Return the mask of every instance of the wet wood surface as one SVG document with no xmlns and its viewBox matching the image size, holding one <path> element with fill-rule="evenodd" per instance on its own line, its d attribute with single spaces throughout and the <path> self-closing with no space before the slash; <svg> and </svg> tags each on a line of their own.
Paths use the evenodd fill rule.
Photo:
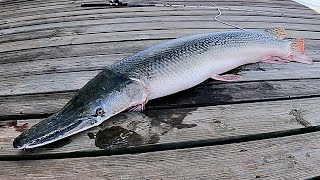
<svg viewBox="0 0 320 180">
<path fill-rule="evenodd" d="M 6 172 L 5 175 L 1 174 L 0 177 L 4 178 L 17 176 L 27 178 L 50 178 L 54 179 L 82 177 L 97 179 L 159 179 L 159 177 L 166 179 L 306 179 L 312 176 L 318 176 L 320 172 L 318 166 L 320 159 L 320 146 L 318 142 L 320 138 L 319 132 L 305 134 L 279 138 L 228 144 L 167 151 L 152 152 L 137 154 L 80 158 L 60 159 L 54 159 L 26 161 L 13 161 L 1 162 L 1 171 Z"/>
<path fill-rule="evenodd" d="M 239 179 L 261 178 L 266 179 L 296 178 L 300 179 L 320 176 L 318 139 L 320 127 L 320 70 L 320 15 L 310 9 L 291 1 L 270 0 L 256 1 L 231 0 L 227 1 L 189 1 L 183 0 L 151 1 L 158 4 L 202 5 L 207 7 L 160 7 L 96 8 L 80 7 L 81 3 L 94 3 L 99 1 L 87 0 L 76 1 L 56 0 L 11 1 L 3 0 L 0 3 L 0 163 L 0 179 L 43 178 L 59 179 L 64 178 L 156 179 L 212 179 L 216 178 Z M 258 63 L 237 68 L 230 73 L 242 75 L 243 79 L 238 82 L 227 83 L 210 80 L 188 90 L 149 102 L 144 113 L 121 113 L 100 126 L 53 144 L 32 150 L 22 151 L 12 148 L 12 140 L 26 129 L 59 110 L 82 86 L 107 66 L 127 56 L 151 46 L 174 38 L 201 33 L 234 30 L 228 26 L 217 22 L 213 19 L 218 13 L 216 9 L 208 8 L 213 3 L 220 7 L 223 14 L 220 19 L 247 29 L 278 27 L 288 29 L 288 38 L 305 38 L 306 53 L 316 62 L 312 65 L 293 63 L 281 65 Z"/>
</svg>

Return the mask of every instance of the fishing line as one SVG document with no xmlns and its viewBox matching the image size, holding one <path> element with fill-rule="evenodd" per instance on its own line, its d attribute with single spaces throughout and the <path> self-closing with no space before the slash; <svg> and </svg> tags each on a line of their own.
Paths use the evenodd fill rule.
<svg viewBox="0 0 320 180">
<path fill-rule="evenodd" d="M 212 5 L 215 7 L 216 7 L 219 13 L 220 14 L 216 15 L 214 19 L 218 22 L 219 22 L 226 25 L 237 28 L 242 30 L 246 30 L 245 29 L 236 25 L 228 23 L 224 21 L 218 19 L 218 16 L 219 18 L 222 14 L 221 9 L 220 11 L 220 7 L 218 7 L 214 4 Z"/>
<path fill-rule="evenodd" d="M 167 4 L 153 4 L 129 3 L 123 3 L 122 1 L 118 0 L 110 0 L 109 3 L 87 3 L 81 4 L 81 7 L 94 7 L 107 6 L 111 6 L 118 7 L 116 6 L 136 7 L 162 7 L 187 8 L 185 7 L 194 8 L 202 8 L 200 7 L 207 8 L 213 8 L 218 10 L 219 14 L 215 16 L 214 20 L 220 23 L 242 30 L 246 30 L 245 29 L 241 27 L 234 24 L 231 24 L 224 21 L 218 19 L 222 14 L 221 9 L 230 10 L 240 11 L 251 12 L 258 13 L 256 14 L 262 13 L 266 13 L 277 14 L 281 16 L 285 15 L 281 13 L 277 13 L 270 11 L 259 11 L 247 9 L 236 8 L 232 8 L 226 7 L 222 8 L 217 6 L 213 3 L 213 7 L 198 5 L 179 5 L 167 3 Z"/>
<path fill-rule="evenodd" d="M 202 6 L 201 5 L 195 6 L 179 5 L 165 4 L 167 5 L 161 5 L 159 6 L 172 7 L 182 7 L 186 8 L 184 7 L 198 8 L 202 7 L 207 8 L 213 8 L 218 10 L 219 14 L 214 17 L 215 21 L 219 22 L 219 23 L 227 25 L 241 30 L 245 30 L 245 29 L 239 26 L 232 24 L 226 22 L 218 19 L 222 14 L 221 10 L 220 10 L 221 8 L 217 6 L 213 3 L 212 2 L 213 6 L 214 7 Z M 226 9 L 233 10 L 230 8 L 224 8 Z"/>
<path fill-rule="evenodd" d="M 153 4 L 153 6 L 160 7 L 173 7 L 177 8 L 181 7 L 184 8 L 190 7 L 188 8 L 206 8 L 210 9 L 213 8 L 218 10 L 219 14 L 214 17 L 216 18 L 214 18 L 217 22 L 230 26 L 241 30 L 245 30 L 245 29 L 239 26 L 232 24 L 226 22 L 218 19 L 222 14 L 221 9 L 228 10 L 241 11 L 254 13 L 259 14 L 274 14 L 278 16 L 282 16 L 284 15 L 283 13 L 279 13 L 270 11 L 264 11 L 258 10 L 260 11 L 247 9 L 235 8 L 224 7 L 222 8 L 217 6 L 213 3 L 212 3 L 214 7 L 205 6 L 199 5 L 177 5 L 166 3 L 168 4 Z M 149 3 L 148 5 L 150 5 Z"/>
</svg>

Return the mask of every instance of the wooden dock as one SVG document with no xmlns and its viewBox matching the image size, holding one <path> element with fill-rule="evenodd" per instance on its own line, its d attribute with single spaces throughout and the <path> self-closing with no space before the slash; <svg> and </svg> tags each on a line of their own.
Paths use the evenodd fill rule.
<svg viewBox="0 0 320 180">
<path fill-rule="evenodd" d="M 214 8 L 166 7 L 127 7 L 123 8 L 93 7 L 80 7 L 81 3 L 96 3 L 98 0 L 0 0 L 0 162 L 0 179 L 174 179 L 305 179 L 320 176 L 320 15 L 304 6 L 289 0 L 225 0 L 211 1 L 171 0 L 163 1 L 153 0 L 152 3 L 184 5 L 220 6 L 223 14 L 219 19 L 249 29 L 283 27 L 288 31 L 289 38 L 304 38 L 306 42 L 306 52 L 316 62 L 312 65 L 293 63 L 281 65 L 259 63 L 240 67 L 232 72 L 244 76 L 241 82 L 227 83 L 209 80 L 191 89 L 166 97 L 151 101 L 147 105 L 147 110 L 142 113 L 123 113 L 114 117 L 103 125 L 50 145 L 32 150 L 23 151 L 12 148 L 12 140 L 23 131 L 60 109 L 75 93 L 81 87 L 105 67 L 129 55 L 161 42 L 175 38 L 200 33 L 233 30 L 233 28 L 215 21 L 214 17 L 219 13 Z"/>
</svg>

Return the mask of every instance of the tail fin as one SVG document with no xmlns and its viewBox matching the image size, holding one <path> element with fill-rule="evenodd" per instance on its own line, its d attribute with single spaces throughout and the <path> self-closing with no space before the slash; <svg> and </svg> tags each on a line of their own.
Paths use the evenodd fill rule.
<svg viewBox="0 0 320 180">
<path fill-rule="evenodd" d="M 289 60 L 291 61 L 300 62 L 298 63 L 312 64 L 313 62 L 311 58 L 307 56 L 304 52 L 304 39 L 293 39 L 295 40 L 291 40 L 291 53 L 288 57 Z"/>
<path fill-rule="evenodd" d="M 295 39 L 291 41 L 291 50 L 295 52 L 305 53 L 304 52 L 304 39 Z"/>
</svg>

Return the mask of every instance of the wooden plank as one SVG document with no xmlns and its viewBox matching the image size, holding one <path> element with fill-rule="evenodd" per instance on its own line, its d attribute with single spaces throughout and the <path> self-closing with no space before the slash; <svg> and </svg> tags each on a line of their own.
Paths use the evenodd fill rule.
<svg viewBox="0 0 320 180">
<path fill-rule="evenodd" d="M 83 26 L 90 23 L 92 25 L 93 23 L 97 24 L 102 24 L 103 22 L 110 21 L 110 19 L 138 17 L 157 17 L 162 16 L 162 14 L 172 15 L 212 15 L 212 22 L 214 22 L 213 17 L 217 15 L 217 11 L 213 9 L 207 10 L 193 10 L 195 11 L 187 10 L 183 10 L 177 11 L 173 9 L 166 9 L 161 11 L 157 9 L 155 12 L 147 11 L 128 12 L 118 13 L 111 13 L 107 11 L 102 14 L 90 14 L 79 16 L 71 16 L 69 15 L 65 17 L 46 19 L 42 19 L 30 22 L 22 20 L 17 23 L 9 23 L 9 20 L 4 20 L 7 22 L 3 25 L 1 27 L 0 33 L 5 34 L 12 33 L 16 33 L 35 30 L 69 27 L 72 26 Z M 262 13 L 245 13 L 241 11 L 234 12 L 233 10 L 229 12 L 223 12 L 223 17 L 227 17 L 231 16 L 229 21 L 237 21 L 236 17 L 243 16 L 265 17 L 267 20 L 269 16 L 270 17 L 281 17 L 286 19 L 291 18 L 301 19 L 301 23 L 305 19 L 307 24 L 310 19 L 306 19 L 298 16 L 286 17 L 280 14 Z"/>
<path fill-rule="evenodd" d="M 307 99 L 280 101 L 237 104 L 187 108 L 156 110 L 145 111 L 144 113 L 122 113 L 108 120 L 101 126 L 83 132 L 52 145 L 49 145 L 29 151 L 23 152 L 12 148 L 12 140 L 22 131 L 38 122 L 41 119 L 35 119 L 15 121 L 3 121 L 0 131 L 0 151 L 0 158 L 10 155 L 26 155 L 30 156 L 44 154 L 50 154 L 78 152 L 94 152 L 106 148 L 114 148 L 152 144 L 157 144 L 183 142 L 212 139 L 219 141 L 219 139 L 232 138 L 247 135 L 257 136 L 262 133 L 267 133 L 301 128 L 314 126 L 318 126 L 320 122 L 319 102 L 320 98 L 311 98 Z M 127 137 L 123 139 L 118 139 L 121 134 Z"/>
<path fill-rule="evenodd" d="M 68 157 L 73 154 L 88 152 L 95 153 L 102 152 L 100 148 L 114 148 L 155 144 L 177 143 L 212 139 L 218 141 L 227 138 L 233 138 L 241 136 L 256 136 L 262 133 L 274 133 L 278 131 L 287 131 L 319 125 L 319 62 L 312 66 L 297 64 L 291 64 L 287 66 L 261 64 L 242 67 L 238 73 L 245 77 L 245 81 L 229 84 L 209 81 L 187 91 L 151 102 L 148 106 L 157 110 L 148 110 L 143 113 L 123 113 L 113 118 L 102 126 L 87 131 L 61 142 L 32 151 L 22 152 L 12 148 L 12 141 L 20 132 L 42 119 L 25 119 L 17 121 L 0 121 L 0 150 L 0 159 L 4 157 L 17 158 L 27 156 L 34 158 L 45 158 L 50 155 L 60 155 L 59 157 Z M 0 70 L 0 81 L 5 85 L 0 87 L 0 108 L 4 116 L 18 118 L 37 116 L 54 112 L 61 108 L 77 89 L 83 85 L 106 65 L 116 61 L 129 54 L 166 39 L 170 39 L 182 35 L 173 31 L 183 31 L 191 34 L 201 32 L 205 29 L 210 30 L 219 24 L 210 24 L 195 30 L 193 26 L 200 26 L 206 22 L 178 22 L 182 17 L 178 17 L 173 21 L 163 21 L 166 27 L 151 22 L 158 19 L 153 17 L 146 23 L 135 22 L 129 25 L 115 23 L 109 33 L 100 33 L 110 24 L 98 25 L 107 12 L 115 12 L 113 16 L 127 10 L 115 9 L 117 10 L 102 10 L 100 16 L 95 14 L 96 19 L 66 18 L 52 40 L 41 39 L 57 28 L 54 23 L 51 28 L 41 27 L 42 20 L 24 23 L 13 21 L 11 25 L 24 26 L 8 30 L 8 33 L 22 32 L 26 36 L 12 39 L 26 41 L 3 44 L 6 48 L 0 55 L 2 64 Z M 170 179 L 185 178 L 219 178 L 223 177 L 264 178 L 294 177 L 302 178 L 319 175 L 317 168 L 319 147 L 316 143 L 320 134 L 311 133 L 306 135 L 302 135 L 276 139 L 191 149 L 130 155 L 127 162 L 125 156 L 40 161 L 34 169 L 35 161 L 5 162 L 1 173 L 17 179 L 24 176 L 36 178 L 59 178 L 59 173 L 68 174 L 70 178 L 89 177 L 82 174 L 93 169 L 91 178 L 140 178 L 157 179 L 162 176 Z M 317 26 L 312 20 L 318 20 L 318 16 L 309 15 L 310 11 L 301 6 L 294 7 L 294 3 L 279 9 L 286 2 L 276 1 L 276 5 L 271 5 L 272 1 L 264 0 L 265 5 L 251 1 L 246 5 L 252 5 L 254 10 L 271 10 L 288 13 L 290 17 L 304 16 L 307 20 L 295 18 L 300 23 L 286 23 L 287 19 L 282 22 L 280 19 L 272 25 L 288 25 L 293 31 L 293 36 L 300 36 L 314 39 L 307 41 L 306 47 L 315 59 L 319 61 Z M 24 8 L 18 6 L 12 17 L 21 17 L 34 14 L 54 13 L 46 17 L 57 19 L 46 19 L 51 23 L 57 20 L 61 12 L 81 12 L 80 8 L 64 5 L 64 1 L 60 1 L 40 8 L 36 5 Z M 154 26 L 149 29 L 152 33 L 140 32 L 140 37 L 130 38 L 130 26 Z M 245 21 L 238 24 L 250 27 L 268 27 L 269 20 L 261 26 L 258 19 L 248 16 Z M 69 22 L 78 23 L 77 19 L 86 24 L 87 27 L 75 24 L 64 26 Z M 220 2 L 238 7 L 239 1 Z M 28 30 L 27 23 L 40 23 Z M 27 32 L 33 33 L 41 32 L 39 36 L 28 36 Z M 201 13 L 203 10 L 191 10 L 186 13 Z M 62 172 L 70 170 L 65 166 L 75 169 L 70 174 Z M 153 31 L 163 27 L 170 31 Z M 127 31 L 125 35 L 120 35 L 115 31 Z M 175 109 L 162 109 L 170 107 L 190 107 Z M 126 136 L 124 144 L 120 138 L 121 134 Z M 107 20 L 104 22 L 113 23 L 123 19 L 113 21 Z M 195 3 L 211 3 L 209 0 Z M 238 22 L 240 18 L 236 17 L 232 22 Z M 222 103 L 232 103 L 228 105 L 216 105 Z M 303 10 L 294 15 L 298 8 Z M 287 81 L 277 81 L 281 79 L 292 79 Z M 311 169 L 308 175 L 304 169 Z M 139 13 L 136 9 L 130 14 Z M 97 23 L 91 28 L 91 22 Z M 7 41 L 13 36 L 6 36 Z M 222 165 L 215 169 L 217 163 Z M 227 16 L 226 20 L 235 17 Z M 74 31 L 79 27 L 82 31 Z M 157 37 L 156 33 L 164 33 Z M 56 172 L 48 172 L 53 168 Z M 79 166 L 85 168 L 78 171 Z M 265 100 L 269 102 L 254 102 Z M 307 31 L 308 24 L 312 24 Z M 178 0 L 173 2 L 184 3 Z M 149 174 L 148 170 L 155 171 Z M 34 9 L 40 9 L 37 13 Z M 73 39 L 65 35 L 71 35 Z M 35 174 L 35 169 L 39 174 Z"/>
<path fill-rule="evenodd" d="M 243 6 L 238 6 L 239 2 L 231 3 L 233 2 L 217 2 L 213 2 L 218 5 L 221 6 L 229 6 L 234 7 L 232 6 L 238 7 L 235 9 L 241 9 L 251 8 L 251 10 L 255 9 L 256 10 L 272 10 L 273 12 L 277 12 L 281 11 L 281 13 L 292 12 L 303 15 L 304 14 L 311 14 L 314 12 L 313 11 L 299 4 L 295 3 L 292 5 L 290 5 L 290 1 L 285 1 L 287 2 L 282 3 L 278 6 L 272 6 L 277 3 L 276 2 L 264 3 L 262 4 L 263 8 L 256 7 L 248 5 L 246 8 L 242 5 Z M 66 10 L 55 11 L 57 15 L 58 14 L 65 12 L 67 12 L 71 14 L 71 15 L 75 12 L 81 10 L 91 10 L 87 8 L 79 8 L 78 5 L 80 4 L 69 4 L 70 7 Z M 11 13 L 12 14 L 8 14 L 8 16 L 6 19 L 10 20 L 13 17 L 18 16 L 22 17 L 26 17 L 26 14 L 21 13 Z M 54 4 L 51 4 L 46 2 L 46 6 L 44 6 L 40 3 L 38 3 L 38 6 L 43 6 L 40 8 L 48 7 L 52 8 Z M 212 3 L 200 2 L 196 3 L 192 2 L 193 5 L 199 4 L 212 6 Z M 130 11 L 133 9 L 150 9 L 148 8 L 126 8 L 124 9 L 119 10 L 122 11 Z M 4 8 L 4 12 L 2 14 L 3 16 L 10 12 L 10 8 L 6 7 L 8 8 Z M 175 4 L 191 4 L 185 1 L 183 2 L 172 2 Z M 108 11 L 113 12 L 116 8 L 112 9 L 108 8 L 107 7 Z M 165 2 L 161 1 L 157 3 L 166 4 L 166 2 Z M 34 13 L 30 15 L 37 15 L 37 13 Z M 19 9 L 14 8 L 15 12 Z M 60 4 L 62 3 L 60 2 L 56 3 L 56 2 L 53 3 Z M 47 14 L 50 14 L 50 11 L 47 11 Z M 299 11 L 295 10 L 298 7 Z M 29 11 L 33 11 L 30 9 L 26 10 Z M 101 11 L 96 9 L 97 11 L 95 12 L 97 12 Z M 64 5 L 68 7 L 68 4 Z M 45 13 L 43 17 L 46 17 Z M 156 9 L 158 8 L 159 9 L 161 7 L 157 7 Z M 84 2 L 88 2 L 90 1 L 86 1 Z"/>
<path fill-rule="evenodd" d="M 58 3 L 47 6 L 33 7 L 26 9 L 15 9 L 15 13 L 13 13 L 9 11 L 5 11 L 2 13 L 4 17 L 16 17 L 29 15 L 34 14 L 36 15 L 41 13 L 45 11 L 49 13 L 54 13 L 61 12 L 72 11 L 80 9 L 80 5 L 80 3 L 75 3 L 71 2 L 68 4 L 60 4 Z M 264 10 L 269 9 L 275 12 L 280 12 L 285 13 L 289 12 L 294 13 L 294 12 L 299 13 L 302 11 L 311 14 L 315 12 L 299 4 L 289 6 L 291 5 L 287 3 L 285 3 L 277 5 L 273 5 L 273 3 L 265 4 L 261 4 L 251 3 L 246 6 L 255 9 Z M 238 6 L 239 2 L 232 3 L 228 2 L 224 3 L 218 3 L 210 1 L 204 1 L 195 3 L 191 3 L 187 1 L 181 2 L 176 2 L 172 1 L 172 4 L 199 5 L 203 5 L 212 6 L 212 3 L 216 3 L 216 5 L 221 6 Z M 166 4 L 166 2 L 161 1 L 158 3 L 165 4 Z M 87 9 L 85 8 L 81 8 L 82 9 Z M 244 3 L 242 0 L 242 4 Z M 148 4 L 148 1 L 144 1 L 147 2 Z M 243 8 L 243 6 L 240 7 Z M 299 11 L 296 10 L 298 9 Z"/>
<path fill-rule="evenodd" d="M 170 3 L 174 5 L 175 4 L 186 5 L 192 5 L 196 6 L 200 4 L 200 5 L 207 6 L 212 6 L 212 2 L 219 6 L 238 6 L 240 2 L 247 7 L 256 8 L 260 8 L 262 7 L 267 8 L 274 9 L 274 11 L 279 11 L 284 10 L 289 12 L 294 10 L 307 11 L 312 12 L 310 9 L 297 3 L 291 4 L 287 1 L 284 3 L 268 2 L 270 3 L 251 2 L 247 2 L 239 1 L 238 2 L 230 1 L 225 2 L 221 1 L 203 1 L 191 2 L 191 3 L 187 1 L 180 2 L 176 1 L 169 1 L 163 2 L 165 1 L 152 1 L 151 3 L 165 4 Z M 65 7 L 69 7 L 68 11 L 79 8 L 80 3 L 76 2 L 76 3 L 72 2 L 66 3 L 56 2 L 58 3 L 48 3 L 48 6 L 25 6 L 29 8 L 17 7 L 18 6 L 11 8 L 20 13 L 18 15 L 20 15 L 24 13 L 27 13 L 36 9 L 47 10 L 49 13 L 53 8 L 54 7 L 59 8 L 60 12 L 64 8 L 60 5 L 64 5 Z M 11 13 L 6 11 L 5 15 L 9 15 Z M 150 3 L 150 1 L 144 1 L 144 3 Z M 89 1 L 85 1 L 82 3 L 89 3 Z M 10 7 L 4 10 L 11 9 Z M 98 3 L 102 1 L 96 1 Z M 17 14 L 13 14 L 15 15 L 17 16 Z"/>
<path fill-rule="evenodd" d="M 25 9 L 34 8 L 38 7 L 42 5 L 41 2 L 43 1 L 38 1 L 32 0 L 34 1 L 21 2 L 12 4 L 10 3 L 2 3 L 0 2 L 2 6 L 0 7 L 4 9 L 4 10 L 11 9 Z M 245 3 L 249 5 L 271 5 L 269 6 L 276 5 L 283 7 L 285 4 L 287 8 L 288 7 L 303 9 L 307 9 L 293 1 L 284 1 L 286 2 L 280 1 L 258 1 L 260 2 L 254 1 L 246 1 Z M 46 5 L 51 6 L 63 4 L 70 3 L 70 1 L 54 1 L 46 0 Z M 244 1 L 236 1 L 232 0 L 234 1 L 215 1 L 215 3 L 224 4 L 230 4 L 232 3 L 237 5 L 240 2 L 244 3 L 242 2 Z M 102 1 L 92 1 L 85 0 L 87 1 L 82 1 L 82 3 L 90 2 L 91 3 L 98 3 Z M 163 2 L 165 1 L 153 1 L 153 3 L 160 3 L 165 4 L 171 1 Z M 172 1 L 171 2 L 172 3 L 176 3 L 180 4 L 182 3 L 186 3 L 186 1 L 180 1 L 182 2 L 176 1 Z M 205 1 L 200 1 L 197 3 L 202 3 Z"/>
<path fill-rule="evenodd" d="M 32 7 L 36 7 L 40 6 L 42 1 L 32 0 L 34 1 L 1 1 L 0 4 L 3 6 L 1 7 L 12 8 L 21 8 Z M 263 0 L 258 2 L 256 1 L 249 0 L 245 2 L 248 3 L 252 4 L 252 3 L 265 5 L 269 5 L 276 4 L 281 6 L 286 5 L 290 6 L 294 6 L 302 8 L 304 8 L 299 4 L 293 1 L 286 1 L 272 0 L 274 1 L 267 0 Z M 175 1 L 167 0 L 165 2 L 161 0 L 156 0 L 158 1 L 152 1 L 155 3 L 174 3 L 184 3 L 187 1 L 179 1 L 173 0 Z M 230 1 L 231 0 L 224 1 L 218 0 L 220 1 L 214 1 L 220 4 L 221 3 L 227 4 L 232 3 L 243 2 L 242 0 L 238 1 L 234 0 Z M 49 4 L 54 3 L 58 3 L 71 2 L 69 1 L 62 0 L 54 1 L 46 0 Z M 98 0 L 86 0 L 84 1 L 79 1 L 82 3 L 86 2 L 95 3 L 102 2 Z M 200 3 L 207 2 L 211 2 L 209 1 L 199 1 Z"/>
<path fill-rule="evenodd" d="M 148 40 L 132 42 L 128 43 L 130 41 L 121 42 L 103 43 L 99 43 L 80 45 L 71 45 L 65 46 L 49 47 L 38 49 L 14 51 L 12 52 L 0 53 L 0 60 L 1 64 L 4 63 L 9 63 L 27 61 L 46 59 L 51 59 L 72 57 L 89 56 L 97 55 L 116 54 L 129 53 L 141 51 L 147 47 L 157 44 L 164 41 L 164 39 L 148 39 Z"/>
<path fill-rule="evenodd" d="M 319 144 L 320 136 L 320 132 L 316 132 L 292 136 L 248 142 L 184 149 L 127 155 L 79 158 L 75 158 L 29 161 L 13 161 L 1 162 L 0 177 L 3 178 L 10 177 L 18 179 L 22 177 L 31 177 L 34 179 L 46 178 L 93 179 L 153 179 L 261 179 L 304 179 L 313 177 L 319 175 L 320 171 L 319 163 L 320 159 L 320 148 Z"/>
<path fill-rule="evenodd" d="M 147 109 L 175 108 L 184 107 L 191 107 L 207 105 L 214 105 L 230 103 L 251 102 L 265 100 L 274 100 L 306 97 L 319 96 L 320 79 L 305 79 L 303 80 L 269 81 L 257 82 L 222 83 L 218 83 L 214 81 L 208 81 L 188 90 L 176 94 L 151 101 L 147 105 Z M 38 114 L 52 114 L 62 108 L 67 102 L 75 94 L 76 90 L 69 92 L 58 92 L 39 94 L 27 94 L 15 96 L 10 96 L 0 97 L 0 120 L 2 119 L 34 117 Z"/>
<path fill-rule="evenodd" d="M 129 36 L 127 40 L 122 40 L 111 42 L 100 42 L 97 38 L 95 43 L 76 44 L 60 46 L 45 47 L 41 48 L 18 50 L 19 51 L 1 52 L 0 55 L 0 63 L 8 63 L 26 61 L 44 59 L 49 59 L 67 57 L 81 56 L 85 56 L 107 54 L 115 54 L 133 52 L 137 52 L 151 46 L 167 40 L 184 36 L 201 33 L 212 32 L 212 29 L 191 29 L 185 30 L 179 29 L 179 31 L 173 30 L 155 30 L 149 31 L 145 34 L 141 34 L 140 38 L 136 39 L 131 35 L 132 38 Z M 310 40 L 310 39 L 306 41 L 306 50 L 318 50 L 319 40 Z M 73 43 L 72 40 L 68 43 Z"/>
<path fill-rule="evenodd" d="M 198 27 L 204 22 L 192 22 L 194 23 L 186 22 L 182 22 L 178 23 L 172 22 L 166 22 L 165 25 L 161 24 L 157 23 L 143 23 L 131 24 L 115 25 L 118 26 L 114 29 L 126 29 L 130 26 L 139 27 L 145 27 L 152 26 L 153 29 L 147 28 L 147 30 L 141 29 L 140 30 L 136 29 L 135 32 L 130 31 L 126 32 L 101 33 L 95 34 L 76 35 L 70 36 L 56 37 L 41 39 L 36 39 L 20 41 L 4 43 L 0 43 L 0 53 L 11 51 L 40 48 L 61 46 L 87 44 L 116 42 L 127 41 L 148 40 L 146 39 L 172 38 L 186 36 L 194 33 L 194 30 L 189 31 L 188 29 L 192 29 L 192 27 Z M 309 39 L 316 40 L 320 40 L 319 36 L 320 32 L 314 32 L 313 33 L 311 29 L 307 34 L 305 31 L 290 31 L 290 35 L 291 34 Z M 205 32 L 212 32 L 211 28 L 216 27 L 208 24 L 203 26 Z M 268 27 L 265 23 L 260 23 L 262 27 L 267 28 L 271 28 L 271 26 Z M 251 23 L 247 23 L 246 27 L 252 27 L 257 25 L 251 25 Z M 273 23 L 272 27 L 277 26 L 283 26 L 276 23 Z M 173 30 L 166 30 L 169 26 Z M 314 27 L 320 27 L 319 25 L 315 25 Z M 200 33 L 205 33 L 200 30 L 199 34 Z M 257 22 L 252 24 L 259 24 Z M 184 32 L 180 32 L 181 29 Z M 312 27 L 310 24 L 309 27 Z"/>
<path fill-rule="evenodd" d="M 1 6 L 1 8 L 0 9 L 4 11 L 11 10 L 17 10 L 33 8 L 39 7 L 43 6 L 43 1 L 39 1 L 33 0 L 31 1 L 24 1 L 26 2 L 17 1 L 14 3 L 1 3 L 1 1 L 0 0 Z M 65 4 L 69 4 L 73 1 L 54 1 L 46 0 L 45 3 L 48 6 L 52 6 Z"/>
<path fill-rule="evenodd" d="M 126 18 L 133 17 L 131 18 L 144 17 L 158 17 L 163 15 L 165 18 L 168 14 L 177 15 L 197 15 L 201 13 L 205 16 L 209 15 L 213 17 L 219 13 L 216 9 L 202 7 L 197 9 L 191 8 L 180 9 L 179 11 L 171 8 L 167 8 L 157 7 L 158 8 L 129 9 L 123 10 L 113 11 L 106 9 L 86 10 L 82 11 L 68 12 L 64 12 L 56 14 L 35 15 L 31 16 L 26 16 L 19 18 L 11 18 L 3 19 L 2 25 L 0 25 L 0 29 L 11 28 L 34 25 L 56 23 L 60 22 L 64 22 L 73 23 L 74 21 L 95 20 L 115 19 L 120 18 Z M 295 18 L 299 19 L 306 20 L 306 23 L 311 19 L 303 16 L 287 16 L 283 14 L 262 11 L 252 12 L 239 9 L 232 10 L 226 9 L 222 9 L 223 13 L 223 17 L 227 17 L 232 16 L 235 18 L 242 16 L 249 16 L 269 18 L 270 17 L 281 17 L 285 19 L 291 18 Z M 156 13 L 154 15 L 150 12 Z"/>
<path fill-rule="evenodd" d="M 179 15 L 179 16 L 167 14 L 168 15 L 161 15 L 161 18 L 157 17 L 140 17 L 138 18 L 134 17 L 126 18 L 106 19 L 86 21 L 81 21 L 80 26 L 75 25 L 71 27 L 59 28 L 59 30 L 55 29 L 36 30 L 36 33 L 32 33 L 29 31 L 25 31 L 11 34 L 7 34 L 3 36 L 0 40 L 1 43 L 11 42 L 25 40 L 44 38 L 60 37 L 63 36 L 78 35 L 113 32 L 130 31 L 150 30 L 155 28 L 149 25 L 155 22 L 164 24 L 167 22 L 176 22 L 174 23 L 188 22 L 192 25 L 186 27 L 193 28 L 198 27 L 193 25 L 192 26 L 193 21 L 205 23 L 207 24 L 205 28 L 201 26 L 202 29 L 211 28 L 213 32 L 216 31 L 229 30 L 225 28 L 230 28 L 226 26 L 214 28 L 210 26 L 218 26 L 217 22 L 212 19 L 214 15 L 209 16 L 201 15 L 194 15 L 190 16 L 184 15 Z M 287 19 L 284 22 L 283 18 L 277 17 L 262 17 L 242 16 L 241 21 L 237 21 L 238 17 L 234 16 L 232 17 L 228 16 L 228 18 L 224 17 L 219 18 L 230 23 L 242 23 L 240 25 L 245 27 L 246 26 L 245 22 L 261 22 L 261 21 L 273 23 L 286 23 L 285 28 L 294 28 L 294 32 L 289 30 L 289 36 L 293 37 L 298 36 L 294 33 L 303 33 L 299 31 L 306 31 L 304 28 L 309 25 L 318 25 L 317 23 L 313 23 L 315 20 L 310 20 L 293 18 Z M 125 26 L 125 29 L 123 29 L 123 23 L 132 23 L 132 26 Z M 162 27 L 159 29 L 173 29 L 169 26 L 167 27 Z M 143 29 L 136 27 L 142 24 L 146 24 L 146 26 L 142 26 Z M 304 33 L 305 38 L 310 37 L 309 33 Z M 308 31 L 311 31 L 313 26 L 308 27 Z M 177 25 L 174 25 L 175 29 L 177 28 Z M 182 24 L 185 29 L 186 25 Z M 313 30 L 317 31 L 318 28 Z M 292 23 L 294 27 L 291 26 Z M 301 26 L 303 24 L 306 26 Z M 280 26 L 281 24 L 277 24 Z"/>
<path fill-rule="evenodd" d="M 58 20 L 63 21 L 78 20 L 87 18 L 100 19 L 112 18 L 112 16 L 119 16 L 119 18 L 126 17 L 139 17 L 147 15 L 150 11 L 157 14 L 163 12 L 168 12 L 171 14 L 178 14 L 186 12 L 189 14 L 197 14 L 200 12 L 202 12 L 204 16 L 209 14 L 213 15 L 217 14 L 216 9 L 209 9 L 205 7 L 199 8 L 183 8 L 178 10 L 166 7 L 158 7 L 154 8 L 150 7 L 151 8 L 128 8 L 124 9 L 120 8 L 108 9 L 86 9 L 68 12 L 62 12 L 58 13 L 37 15 L 33 14 L 30 16 L 25 16 L 17 18 L 8 17 L 2 20 L 2 28 L 8 25 L 12 26 L 20 24 L 25 25 L 32 23 L 37 24 L 41 22 L 54 22 Z M 269 11 L 263 10 L 256 10 L 252 9 L 247 10 L 242 8 L 237 7 L 231 8 L 222 7 L 223 16 L 243 16 L 247 15 L 259 17 L 259 16 L 270 17 L 277 17 L 281 16 L 283 18 L 298 18 L 307 20 L 312 17 L 317 18 L 319 16 L 305 16 L 305 14 L 311 14 L 304 11 L 302 15 L 295 11 L 295 15 L 291 15 Z M 296 17 L 297 13 L 300 15 Z"/>
<path fill-rule="evenodd" d="M 87 83 L 91 79 L 102 70 L 94 70 L 92 71 L 87 71 L 73 72 L 61 73 L 45 74 L 25 76 L 11 77 L 0 77 L 0 82 L 2 82 L 0 89 L 0 96 L 13 95 L 23 94 L 38 93 L 44 93 L 58 91 L 67 91 L 79 89 Z M 243 77 L 242 82 L 246 81 L 261 80 L 272 80 L 291 79 L 320 78 L 319 69 L 320 63 L 316 62 L 315 64 L 311 65 L 300 64 L 296 63 L 292 63 L 289 65 L 283 65 L 267 64 L 261 63 L 258 67 L 257 64 L 252 66 L 243 66 L 244 70 L 239 69 L 238 75 L 239 74 Z"/>
<path fill-rule="evenodd" d="M 22 62 L 11 63 L 1 64 L 0 69 L 0 77 L 9 77 L 24 76 L 46 74 L 58 73 L 75 72 L 83 71 L 102 70 L 107 66 L 112 64 L 130 55 L 130 54 L 125 53 L 123 54 L 111 54 L 103 55 L 85 56 L 64 58 L 52 59 L 41 60 Z"/>
<path fill-rule="evenodd" d="M 0 78 L 11 77 L 24 76 L 57 73 L 77 72 L 82 71 L 102 70 L 107 66 L 116 62 L 130 55 L 129 53 L 124 53 L 122 54 L 113 54 L 101 55 L 85 56 L 64 58 L 50 59 L 40 60 L 36 60 L 24 62 L 8 63 L 2 64 L 0 67 Z M 316 62 L 320 61 L 319 53 L 317 50 L 313 51 L 309 50 L 306 50 L 306 53 Z M 304 70 L 308 71 L 309 66 L 299 66 L 307 69 Z M 283 68 L 287 68 L 287 66 L 278 66 Z M 317 62 L 314 66 L 318 66 Z M 292 67 L 296 69 L 296 66 Z M 277 68 L 277 66 L 274 67 Z"/>
</svg>

